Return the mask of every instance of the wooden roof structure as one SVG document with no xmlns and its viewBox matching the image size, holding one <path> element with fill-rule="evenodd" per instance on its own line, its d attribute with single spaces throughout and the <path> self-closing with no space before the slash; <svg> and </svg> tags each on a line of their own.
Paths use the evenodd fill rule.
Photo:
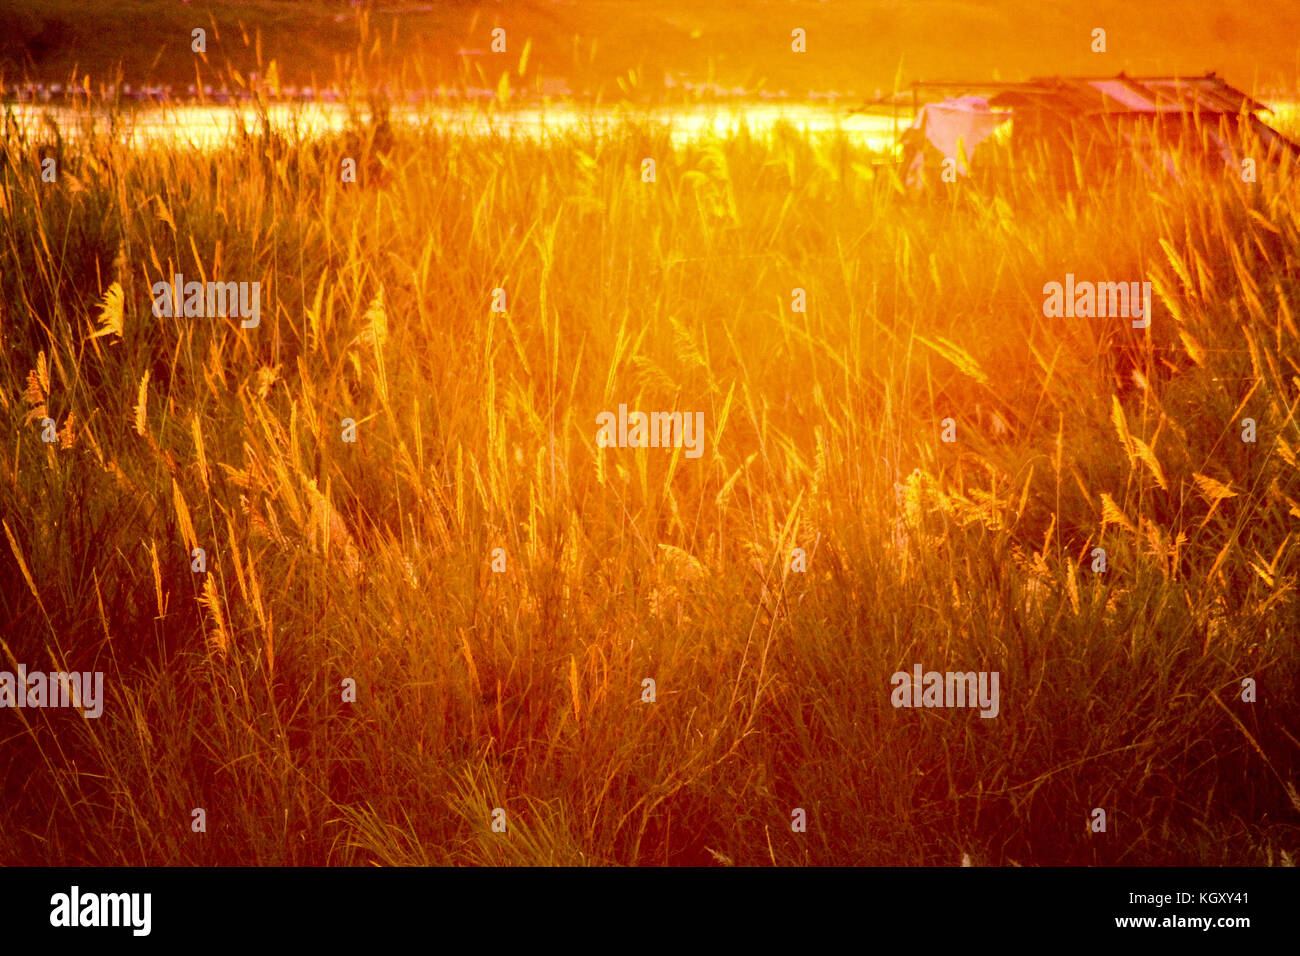
<svg viewBox="0 0 1300 956">
<path fill-rule="evenodd" d="M 1012 118 L 1013 138 L 1025 143 L 1073 138 L 1083 129 L 1095 137 L 1103 130 L 1114 148 L 1121 144 L 1132 145 L 1141 139 L 1130 132 L 1142 126 L 1163 128 L 1218 127 L 1221 135 L 1210 135 L 1203 141 L 1210 150 L 1226 156 L 1229 137 L 1221 134 L 1226 130 L 1250 132 L 1269 149 L 1271 155 L 1300 163 L 1300 146 L 1263 121 L 1259 114 L 1272 112 L 1270 108 L 1211 72 L 1198 76 L 1154 76 L 1132 77 L 1123 74 L 1100 77 L 1043 77 L 1021 82 L 916 82 L 911 87 L 914 117 L 923 104 L 961 95 L 983 96 L 991 110 L 1008 112 Z"/>
<path fill-rule="evenodd" d="M 919 82 L 912 84 L 913 103 L 917 105 L 921 91 L 959 91 L 986 94 L 992 108 L 1032 108 L 1081 115 L 1110 115 L 1118 113 L 1154 114 L 1199 112 L 1208 115 L 1238 115 L 1245 113 L 1271 112 L 1269 107 L 1229 84 L 1213 72 L 1197 77 L 1162 76 L 1130 77 L 1121 72 L 1117 76 L 1097 77 L 1059 77 L 1037 78 L 1024 82 Z"/>
</svg>

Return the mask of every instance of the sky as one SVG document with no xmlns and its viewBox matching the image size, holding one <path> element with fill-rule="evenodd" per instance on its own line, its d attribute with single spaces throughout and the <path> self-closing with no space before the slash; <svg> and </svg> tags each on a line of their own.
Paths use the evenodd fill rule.
<svg viewBox="0 0 1300 956">
<path fill-rule="evenodd" d="M 1212 70 L 1248 91 L 1296 90 L 1300 76 L 1300 0 L 1179 0 L 628 0 L 502 0 L 498 2 L 381 2 L 372 20 L 390 55 L 419 65 L 427 84 L 454 81 L 466 67 L 484 67 L 489 85 L 530 39 L 532 76 L 566 80 L 575 89 L 618 91 L 617 81 L 634 71 L 637 83 L 653 92 L 668 77 L 749 90 L 874 93 L 918 80 L 1013 80 L 1052 74 L 1199 74 Z M 239 45 L 240 24 L 262 37 L 264 57 L 277 60 L 281 76 L 299 82 L 334 75 L 336 58 L 358 49 L 349 5 L 310 0 L 274 3 L 233 0 L 6 0 L 0 13 L 0 68 L 11 78 L 30 72 L 44 79 L 66 79 L 72 69 L 109 79 L 120 63 L 127 79 L 193 83 L 194 65 L 188 42 L 192 27 L 219 25 L 209 44 L 210 61 L 251 68 L 252 49 Z M 510 37 L 508 58 L 465 56 L 467 50 L 486 50 L 497 26 Z M 806 53 L 792 51 L 792 32 L 804 30 Z M 1105 51 L 1095 50 L 1097 29 L 1105 31 Z"/>
</svg>

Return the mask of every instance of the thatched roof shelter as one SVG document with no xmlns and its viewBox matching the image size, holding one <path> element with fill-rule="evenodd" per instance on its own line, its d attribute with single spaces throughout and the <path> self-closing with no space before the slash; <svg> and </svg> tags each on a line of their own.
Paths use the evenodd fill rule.
<svg viewBox="0 0 1300 956">
<path fill-rule="evenodd" d="M 953 143 L 962 139 L 962 152 L 968 154 L 1003 121 L 1010 120 L 1012 155 L 1038 154 L 1076 171 L 1116 166 L 1130 156 L 1147 167 L 1154 149 L 1167 169 L 1173 151 L 1214 164 L 1236 166 L 1245 156 L 1258 154 L 1271 161 L 1300 162 L 1300 147 L 1259 118 L 1270 109 L 1211 73 L 1197 77 L 1053 77 L 1013 83 L 917 82 L 912 88 L 914 124 L 904 137 L 905 163 L 914 169 L 939 157 L 959 158 Z"/>
</svg>

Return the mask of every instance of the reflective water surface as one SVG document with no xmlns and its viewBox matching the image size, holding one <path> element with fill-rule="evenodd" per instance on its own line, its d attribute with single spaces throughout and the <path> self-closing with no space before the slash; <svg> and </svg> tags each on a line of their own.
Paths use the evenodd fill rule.
<svg viewBox="0 0 1300 956">
<path fill-rule="evenodd" d="M 876 152 L 890 153 L 900 131 L 911 124 L 911 108 L 874 107 L 871 112 L 855 112 L 845 105 L 751 103 L 713 106 L 657 108 L 614 106 L 580 106 L 565 104 L 495 110 L 462 106 L 394 106 L 389 119 L 415 127 L 428 126 L 470 136 L 505 135 L 541 138 L 580 131 L 599 133 L 617 128 L 626 121 L 665 125 L 678 145 L 706 135 L 733 133 L 745 126 L 753 135 L 766 136 L 782 121 L 807 134 L 842 132 L 850 142 Z M 242 128 L 254 134 L 260 130 L 260 118 L 253 106 L 206 103 L 128 107 L 115 115 L 100 109 L 59 105 L 20 103 L 8 107 L 19 126 L 33 132 L 53 122 L 65 137 L 76 139 L 92 127 L 97 135 L 111 135 L 137 146 L 168 144 L 211 150 L 227 146 Z M 297 130 L 305 137 L 340 132 L 351 124 L 350 110 L 339 102 L 271 104 L 266 112 L 272 129 L 291 136 Z M 1277 103 L 1264 120 L 1293 135 L 1300 118 L 1300 103 Z"/>
<path fill-rule="evenodd" d="M 619 126 L 626 120 L 666 125 L 674 142 L 683 143 L 705 134 L 734 132 L 744 124 L 754 135 L 764 135 L 783 121 L 802 131 L 817 133 L 843 132 L 850 140 L 871 150 L 886 151 L 893 147 L 895 129 L 910 124 L 910 111 L 900 108 L 896 121 L 890 113 L 852 113 L 848 107 L 787 104 L 756 104 L 747 106 L 652 108 L 550 106 L 492 111 L 462 107 L 394 107 L 389 117 L 395 122 L 432 126 L 469 135 L 511 134 L 541 138 L 578 130 L 601 131 Z M 135 108 L 117 115 L 116 124 L 108 112 L 85 108 L 18 103 L 11 108 L 18 124 L 32 131 L 53 121 L 71 139 L 83 134 L 92 125 L 98 135 L 114 135 L 139 146 L 163 143 L 180 144 L 210 151 L 228 144 L 241 128 L 255 133 L 261 127 L 256 109 L 246 105 L 195 104 Z M 272 128 L 289 134 L 298 129 L 305 136 L 341 131 L 349 125 L 350 115 L 346 105 L 330 103 L 270 105 L 267 113 Z"/>
</svg>

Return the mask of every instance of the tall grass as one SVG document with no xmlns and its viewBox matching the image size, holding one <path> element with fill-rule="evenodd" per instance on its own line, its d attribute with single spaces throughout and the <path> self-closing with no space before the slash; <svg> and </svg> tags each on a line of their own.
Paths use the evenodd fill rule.
<svg viewBox="0 0 1300 956">
<path fill-rule="evenodd" d="M 110 696 L 99 721 L 61 710 L 0 711 L 0 862 L 90 864 L 911 864 L 1256 863 L 1291 861 L 1300 842 L 1297 584 L 1300 182 L 1283 168 L 1263 166 L 1256 185 L 1188 167 L 1181 178 L 1125 176 L 1062 187 L 1026 168 L 984 192 L 966 186 L 920 201 L 845 136 L 808 136 L 790 127 L 675 145 L 664 126 L 631 118 L 616 127 L 529 138 L 370 124 L 322 141 L 267 127 L 218 154 L 6 129 L 0 187 L 0 630 L 3 667 L 104 669 Z M 1154 280 L 1157 314 L 1145 333 L 1118 319 L 1044 319 L 1042 285 L 1069 272 L 1084 280 Z M 999 670 L 1002 713 L 891 708 L 889 676 L 920 661 L 926 670 Z M 595 416 L 616 406 L 706 412 L 705 453 L 595 447 Z M 149 287 L 170 275 L 263 283 L 262 321 L 154 318 Z M 341 157 L 357 158 L 361 182 L 340 183 Z M 43 155 L 57 156 L 58 183 L 40 181 Z M 1093 807 L 1108 810 L 1107 833 L 1088 831 Z M 1258 703 L 1240 701 L 1241 678 L 1258 680 Z M 190 571 L 191 548 L 206 548 L 208 573 Z M 807 290 L 807 314 L 791 312 L 792 288 Z M 641 182 L 642 158 L 657 160 L 657 183 Z M 793 808 L 807 809 L 808 832 L 791 832 Z M 807 573 L 789 570 L 794 547 L 807 550 Z M 1258 422 L 1257 443 L 1241 442 L 1242 418 Z M 342 442 L 341 419 L 358 422 L 357 444 Z M 957 420 L 958 442 L 938 440 L 946 417 Z M 207 810 L 207 833 L 190 831 L 195 807 Z M 494 288 L 506 289 L 507 313 L 490 311 Z M 1091 572 L 1094 547 L 1108 554 L 1106 573 Z M 40 440 L 48 416 L 60 441 Z"/>
</svg>

